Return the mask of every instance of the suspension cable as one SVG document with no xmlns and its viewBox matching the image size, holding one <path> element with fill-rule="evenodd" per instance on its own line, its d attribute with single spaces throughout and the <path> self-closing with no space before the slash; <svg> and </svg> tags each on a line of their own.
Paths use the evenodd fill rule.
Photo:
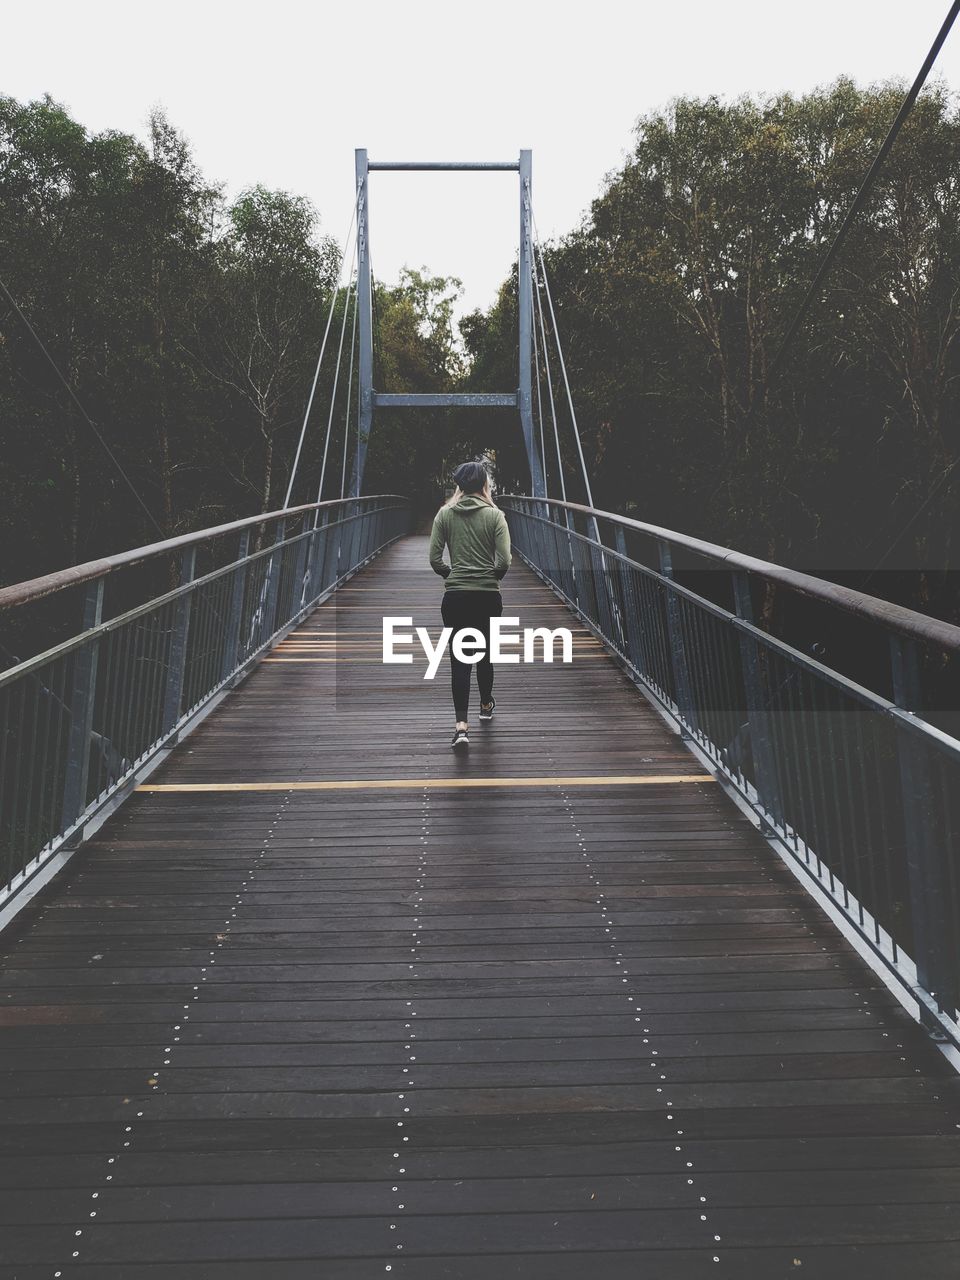
<svg viewBox="0 0 960 1280">
<path fill-rule="evenodd" d="M 359 189 L 354 204 L 350 225 L 345 240 L 336 282 L 331 294 L 331 300 L 320 350 L 307 403 L 284 502 L 284 508 L 289 507 L 313 402 L 331 325 L 340 284 L 357 217 L 360 196 Z"/>
<path fill-rule="evenodd" d="M 533 346 L 537 401 L 537 413 L 539 428 L 541 461 L 543 470 L 544 496 L 549 497 L 547 462 L 544 431 L 539 349 L 536 322 L 531 327 Z M 537 291 L 537 286 L 535 272 L 532 272 L 534 293 Z"/>
<path fill-rule="evenodd" d="M 956 458 L 950 465 L 943 470 L 931 488 L 927 496 L 915 512 L 909 518 L 892 541 L 883 555 L 874 565 L 860 585 L 860 590 L 864 590 L 866 586 L 886 561 L 900 541 L 930 504 L 944 483 L 960 463 L 960 458 Z"/>
<path fill-rule="evenodd" d="M 357 320 L 359 308 L 359 301 L 358 290 L 354 291 L 354 301 L 349 370 L 347 384 L 347 399 L 346 404 L 340 494 L 341 501 L 345 496 L 346 463 L 348 451 L 350 432 L 350 416 L 357 329 Z M 359 418 L 358 420 L 358 435 L 359 433 Z"/>
<path fill-rule="evenodd" d="M 581 439 L 571 390 L 555 315 L 542 246 L 539 239 L 539 233 L 531 205 L 531 214 L 535 234 L 534 247 L 540 258 L 541 273 L 546 293 L 554 337 L 566 392 L 586 493 L 588 506 L 594 507 L 593 498 L 583 452 Z"/>
<path fill-rule="evenodd" d="M 877 176 L 900 130 L 915 102 L 960 10 L 960 0 L 954 0 L 918 74 L 866 175 L 854 199 L 834 240 L 826 254 L 793 319 L 769 368 L 769 378 L 779 371 L 786 353 L 797 333 L 811 305 L 818 295 L 823 282 L 857 215 L 862 208 Z"/>
<path fill-rule="evenodd" d="M 355 291 L 356 286 L 354 278 L 355 274 L 352 270 L 344 301 L 344 307 L 333 386 L 331 393 L 330 406 L 323 453 L 320 479 L 316 499 L 317 503 L 321 502 L 325 475 L 340 372 L 347 318 L 349 311 L 351 293 Z M 356 259 L 356 247 L 354 257 Z"/>
<path fill-rule="evenodd" d="M 558 463 L 558 468 L 562 500 L 566 503 L 567 497 L 559 435 L 559 432 L 550 362 L 542 303 L 539 278 L 537 274 L 535 255 L 531 255 L 531 268 L 533 280 L 533 291 L 537 301 L 537 308 L 541 332 L 548 392 Z"/>
<path fill-rule="evenodd" d="M 109 458 L 153 526 L 161 536 L 165 536 L 164 532 L 150 510 L 104 437 L 80 401 L 75 392 L 25 314 L 19 306 L 2 279 L 0 279 L 0 288 L 7 299 L 10 305 L 34 340 L 79 411 L 82 417 Z"/>
</svg>

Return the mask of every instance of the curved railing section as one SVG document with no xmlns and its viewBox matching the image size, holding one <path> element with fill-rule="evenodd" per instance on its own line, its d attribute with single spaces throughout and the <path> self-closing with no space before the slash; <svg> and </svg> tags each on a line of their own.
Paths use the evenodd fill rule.
<svg viewBox="0 0 960 1280">
<path fill-rule="evenodd" d="M 960 1042 L 960 740 L 922 716 L 921 673 L 925 667 L 960 663 L 960 628 L 836 584 L 658 527 L 575 504 L 509 495 L 502 498 L 515 550 L 588 624 L 707 763 L 759 816 L 762 829 L 813 878 L 873 953 L 917 1001 L 920 1019 L 934 1036 Z M 869 688 L 760 626 L 755 604 L 771 583 L 816 603 L 825 617 L 838 609 L 870 632 L 875 654 L 883 655 L 882 691 Z M 708 592 L 679 582 L 674 562 L 681 550 L 685 561 L 708 578 Z"/>
<path fill-rule="evenodd" d="M 82 630 L 57 645 L 0 673 L 0 912 L 58 855 L 78 845 L 88 824 L 121 801 L 166 748 L 322 600 L 387 545 L 410 530 L 411 508 L 405 498 L 387 495 L 314 504 L 253 517 L 133 550 L 0 589 L 0 620 L 61 595 L 76 609 L 76 588 L 82 593 Z M 148 579 L 166 576 L 171 588 L 104 620 L 105 589 L 134 566 Z"/>
</svg>

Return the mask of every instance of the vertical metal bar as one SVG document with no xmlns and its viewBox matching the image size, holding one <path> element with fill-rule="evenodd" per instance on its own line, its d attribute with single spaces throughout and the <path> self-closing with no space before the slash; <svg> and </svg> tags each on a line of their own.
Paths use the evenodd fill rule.
<svg viewBox="0 0 960 1280">
<path fill-rule="evenodd" d="M 90 737 L 93 720 L 99 650 L 99 638 L 95 638 L 75 652 L 73 688 L 71 698 L 67 762 L 61 818 L 61 831 L 71 827 L 86 806 L 90 756 Z M 86 632 L 99 625 L 102 618 L 104 579 L 100 577 L 87 585 L 83 604 L 82 629 Z"/>
<path fill-rule="evenodd" d="M 360 561 L 360 554 L 359 541 L 362 530 L 362 516 L 355 514 L 350 517 L 348 551 L 346 571 L 351 572 L 356 568 Z"/>
<path fill-rule="evenodd" d="M 766 696 L 767 720 L 773 765 L 777 784 L 778 808 L 776 816 L 781 835 L 786 839 L 790 828 L 790 816 L 792 812 L 791 791 L 793 776 L 790 765 L 787 718 L 782 707 L 775 704 L 774 693 L 782 684 L 780 668 L 782 659 L 773 649 L 766 649 L 764 666 L 767 674 L 767 689 Z"/>
<path fill-rule="evenodd" d="M 141 723 L 140 749 L 138 756 L 143 756 L 162 737 L 162 692 L 164 680 L 163 643 L 164 632 L 163 619 L 164 607 L 162 606 L 150 615 L 151 629 L 151 642 L 150 659 L 151 671 L 148 708 L 148 717 Z"/>
<path fill-rule="evenodd" d="M 325 551 L 327 538 L 326 527 L 328 520 L 328 509 L 325 508 L 320 515 L 319 523 L 315 523 L 313 531 L 312 572 L 310 591 L 311 602 L 315 601 L 323 591 L 323 579 L 325 559 Z"/>
<path fill-rule="evenodd" d="M 834 723 L 836 729 L 835 742 L 839 741 L 839 750 L 834 754 L 837 763 L 833 782 L 838 810 L 839 847 L 844 888 L 844 906 L 849 910 L 849 896 L 851 892 L 859 902 L 860 895 L 857 860 L 857 845 L 859 826 L 854 805 L 855 786 L 851 766 L 851 753 L 849 747 L 849 717 L 857 714 L 857 706 L 838 692 L 836 696 L 837 706 Z"/>
<path fill-rule="evenodd" d="M 880 826 L 880 839 L 877 847 L 882 857 L 884 886 L 886 892 L 884 918 L 891 940 L 894 962 L 898 961 L 899 942 L 893 927 L 894 888 L 891 868 L 893 843 L 890 837 L 887 805 L 896 785 L 894 780 L 884 775 L 883 764 L 884 756 L 884 730 L 891 746 L 890 757 L 896 757 L 895 742 L 896 729 L 888 719 L 879 721 L 875 718 L 871 721 L 874 748 L 873 755 L 877 786 L 876 795 L 876 810 Z"/>
<path fill-rule="evenodd" d="M 357 149 L 355 153 L 355 169 L 357 196 L 357 232 L 359 324 L 358 391 L 358 436 L 356 454 L 351 467 L 350 496 L 359 496 L 362 491 L 364 467 L 373 417 L 374 398 L 373 377 L 372 295 L 371 289 L 369 201 L 369 170 L 367 149 Z"/>
<path fill-rule="evenodd" d="M 250 531 L 245 528 L 240 534 L 237 556 L 238 565 L 233 574 L 233 582 L 226 629 L 221 680 L 228 680 L 235 674 L 238 664 L 244 598 L 247 579 Z"/>
<path fill-rule="evenodd" d="M 816 850 L 818 862 L 818 873 L 822 872 L 822 866 L 826 867 L 830 890 L 834 892 L 834 852 L 828 804 L 828 794 L 829 764 L 823 740 L 826 722 L 822 717 L 828 713 L 818 705 L 817 693 L 822 684 L 816 676 L 810 675 L 808 681 L 811 722 L 815 737 L 814 748 L 809 757 L 815 782 L 813 797 L 818 828 Z"/>
<path fill-rule="evenodd" d="M 144 694 L 144 687 L 140 677 L 140 639 L 143 622 L 138 619 L 123 629 L 123 651 L 125 660 L 124 677 L 120 684 L 120 699 L 123 705 L 115 730 L 111 732 L 111 739 L 119 757 L 118 768 L 122 768 L 122 759 L 131 759 L 134 753 L 128 749 L 137 708 Z"/>
<path fill-rule="evenodd" d="M 697 724 L 696 712 L 692 702 L 687 660 L 681 619 L 675 592 L 669 584 L 673 582 L 674 577 L 671 548 L 668 542 L 658 538 L 659 565 L 661 574 L 668 582 L 665 601 L 670 657 L 673 673 L 677 705 L 681 721 L 681 738 L 688 739 L 694 736 Z"/>
<path fill-rule="evenodd" d="M 738 634 L 748 719 L 748 726 L 754 769 L 754 782 L 760 804 L 772 821 L 772 826 L 782 825 L 782 803 L 772 751 L 769 717 L 757 639 L 752 635 L 738 629 Z M 748 574 L 741 570 L 732 573 L 735 606 L 737 617 L 753 626 L 754 615 Z"/>
<path fill-rule="evenodd" d="M 268 558 L 268 564 L 264 595 L 263 618 L 263 627 L 260 638 L 260 645 L 266 643 L 276 630 L 276 615 L 280 582 L 282 572 L 283 548 L 286 526 L 286 519 L 279 519 L 274 540 L 274 549 Z"/>
<path fill-rule="evenodd" d="M 746 790 L 746 780 L 743 767 L 742 734 L 746 700 L 741 695 L 743 687 L 743 674 L 739 651 L 739 638 L 734 627 L 724 633 L 729 643 L 728 659 L 722 663 L 722 696 L 725 716 L 721 749 L 718 754 L 721 765 L 731 777 L 737 779 L 742 789 Z"/>
<path fill-rule="evenodd" d="M 33 689 L 32 708 L 29 719 L 30 726 L 29 739 L 24 748 L 24 758 L 28 768 L 27 781 L 24 789 L 24 834 L 23 857 L 24 865 L 38 855 L 39 849 L 33 825 L 33 813 L 37 792 L 37 760 L 41 699 L 41 682 L 35 674 L 25 682 Z"/>
<path fill-rule="evenodd" d="M 905 853 L 913 926 L 913 947 L 918 983 L 942 1008 L 947 1007 L 952 1014 L 957 1004 L 956 976 L 951 958 L 945 906 L 946 887 L 943 860 L 946 850 L 939 849 L 935 828 L 935 810 L 930 774 L 922 757 L 923 745 L 907 730 L 895 725 L 896 743 L 905 834 Z M 917 643 L 906 637 L 891 633 L 890 645 L 894 700 L 899 707 L 914 714 L 921 709 L 921 692 Z M 945 1038 L 932 1013 L 920 1002 L 920 1021 L 935 1039 Z"/>
<path fill-rule="evenodd" d="M 180 719 L 180 707 L 183 689 L 192 598 L 192 592 L 187 591 L 177 597 L 174 606 L 162 719 L 162 735 L 165 736 L 174 729 Z M 180 584 L 185 585 L 192 581 L 195 571 L 196 549 L 192 546 L 184 550 L 181 562 Z"/>
<path fill-rule="evenodd" d="M 100 796 L 109 789 L 113 781 L 109 763 L 109 748 L 115 745 L 119 737 L 119 728 L 128 700 L 124 695 L 124 679 L 126 672 L 127 649 L 125 643 L 126 633 L 125 629 L 108 632 L 104 639 L 100 662 L 103 675 L 103 693 L 100 719 L 97 736 L 97 784 L 94 795 Z"/>
<path fill-rule="evenodd" d="M 5 686 L 0 692 L 0 707 L 2 711 L 0 722 L 0 886 L 6 885 L 13 876 L 13 831 L 10 812 L 10 802 L 14 794 L 7 784 L 8 772 L 11 713 L 17 691 L 17 684 Z"/>
<path fill-rule="evenodd" d="M 955 787 L 951 786 L 947 759 L 940 755 L 935 770 L 937 784 L 938 810 L 942 818 L 942 846 L 945 850 L 954 851 L 958 850 L 957 833 L 954 829 L 955 807 L 957 803 Z M 954 852 L 945 858 L 947 885 L 946 899 L 949 911 L 949 925 L 953 942 L 952 952 L 956 963 L 960 963 L 956 945 L 960 932 L 960 869 Z"/>
<path fill-rule="evenodd" d="M 13 697 L 18 700 L 12 716 L 14 737 L 9 809 L 10 851 L 10 878 L 23 868 L 18 852 L 18 822 L 21 797 L 21 778 L 24 756 L 22 741 L 22 731 L 25 713 L 28 681 L 21 679 L 13 689 Z"/>
<path fill-rule="evenodd" d="M 536 442 L 532 409 L 532 341 L 533 323 L 531 202 L 532 198 L 532 151 L 521 150 L 519 160 L 520 200 L 520 245 L 518 285 L 519 340 L 519 404 L 522 433 L 530 472 L 531 494 L 535 497 L 545 497 L 545 489 L 541 461 Z"/>
<path fill-rule="evenodd" d="M 59 803 L 63 793 L 64 770 L 62 757 L 66 714 L 66 681 L 67 659 L 61 656 L 56 661 L 50 680 L 51 697 L 56 717 L 56 728 L 51 783 L 46 824 L 52 839 L 60 830 Z M 3 752 L 5 745 L 5 725 L 0 743 L 0 808 L 2 808 L 2 789 L 5 772 L 3 762 Z M 0 873 L 0 885 L 4 879 Z"/>
<path fill-rule="evenodd" d="M 599 625 L 602 632 L 608 641 L 615 644 L 616 640 L 613 625 L 613 604 L 608 575 L 609 571 L 600 540 L 598 524 L 595 519 L 591 519 L 592 531 L 588 529 L 592 538 L 590 550 L 591 569 L 594 581 Z"/>
</svg>

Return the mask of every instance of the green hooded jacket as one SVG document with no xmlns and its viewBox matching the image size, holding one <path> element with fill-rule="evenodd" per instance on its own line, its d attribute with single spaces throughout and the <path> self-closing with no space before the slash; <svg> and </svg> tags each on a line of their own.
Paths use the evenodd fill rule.
<svg viewBox="0 0 960 1280">
<path fill-rule="evenodd" d="M 453 506 L 442 506 L 434 519 L 430 541 L 429 560 L 432 570 L 445 579 L 444 590 L 500 591 L 499 582 L 511 565 L 511 549 L 509 532 L 505 516 L 500 509 L 473 495 L 465 495 Z M 445 544 L 450 550 L 450 566 L 442 559 Z"/>
</svg>

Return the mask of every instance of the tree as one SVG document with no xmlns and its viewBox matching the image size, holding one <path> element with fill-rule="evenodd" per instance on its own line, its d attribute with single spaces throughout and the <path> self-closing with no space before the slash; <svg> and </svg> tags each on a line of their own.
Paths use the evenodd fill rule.
<svg viewBox="0 0 960 1280">
<path fill-rule="evenodd" d="M 324 300 L 335 286 L 340 270 L 339 248 L 329 237 L 315 239 L 316 213 L 305 199 L 257 186 L 243 193 L 229 211 L 229 229 L 218 245 L 217 264 L 204 312 L 198 317 L 193 350 L 202 369 L 221 386 L 238 413 L 223 457 L 235 481 L 254 495 L 262 512 L 278 506 L 288 477 L 285 458 L 277 473 L 277 442 L 291 440 L 309 373 L 307 340 L 318 328 Z"/>
</svg>

